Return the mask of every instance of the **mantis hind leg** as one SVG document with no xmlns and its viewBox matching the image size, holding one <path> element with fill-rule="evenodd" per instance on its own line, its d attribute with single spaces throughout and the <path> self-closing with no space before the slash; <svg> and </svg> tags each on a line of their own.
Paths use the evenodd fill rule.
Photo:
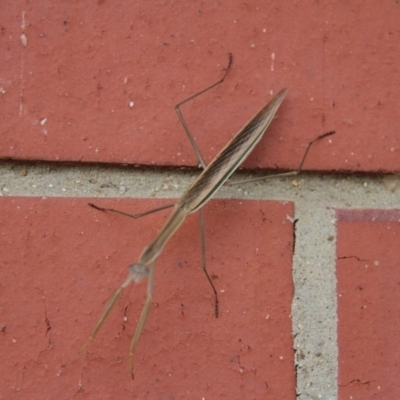
<svg viewBox="0 0 400 400">
<path fill-rule="evenodd" d="M 223 83 L 231 67 L 233 58 L 231 53 L 229 53 L 229 60 L 228 65 L 223 76 L 220 80 L 206 88 L 184 100 L 175 106 L 175 110 L 180 121 L 196 154 L 197 157 L 203 169 L 207 166 L 196 143 L 182 114 L 181 110 L 181 106 L 190 101 L 201 95 L 222 83 Z"/>
<path fill-rule="evenodd" d="M 207 270 L 206 262 L 205 239 L 205 229 L 204 216 L 203 209 L 199 209 L 200 225 L 201 246 L 202 266 L 202 267 L 208 281 L 209 282 L 214 293 L 215 300 L 214 304 L 215 310 L 215 317 L 218 318 L 219 314 L 219 302 L 218 295 L 217 291 Z"/>
</svg>

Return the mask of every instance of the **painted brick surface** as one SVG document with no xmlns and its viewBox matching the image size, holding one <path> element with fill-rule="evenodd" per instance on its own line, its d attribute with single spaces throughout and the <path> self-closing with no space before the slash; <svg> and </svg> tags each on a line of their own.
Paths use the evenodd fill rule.
<svg viewBox="0 0 400 400">
<path fill-rule="evenodd" d="M 400 387 L 398 378 L 400 374 L 400 350 L 398 344 L 398 339 L 400 332 L 400 279 L 399 256 L 400 232 L 400 212 L 395 210 L 339 210 L 337 214 L 338 220 L 338 263 L 337 268 L 338 286 L 339 348 L 339 387 L 340 399 L 400 399 Z"/>
<path fill-rule="evenodd" d="M 0 59 L 1 158 L 8 159 L 94 162 L 151 165 L 196 166 L 197 162 L 173 109 L 174 105 L 218 80 L 222 76 L 230 51 L 234 56 L 234 64 L 225 84 L 184 109 L 184 113 L 208 162 L 236 131 L 275 93 L 283 87 L 289 88 L 288 95 L 268 136 L 244 165 L 253 168 L 296 168 L 307 143 L 321 133 L 335 129 L 338 134 L 325 144 L 307 161 L 306 169 L 317 170 L 400 171 L 397 100 L 400 96 L 400 86 L 394 83 L 400 74 L 398 16 L 400 5 L 394 1 L 383 2 L 319 3 L 309 1 L 287 5 L 280 1 L 258 2 L 203 3 L 154 1 L 150 2 L 100 1 L 95 4 L 73 3 L 58 0 L 37 5 L 23 1 L 2 2 L 0 45 L 4 50 Z"/>
<path fill-rule="evenodd" d="M 127 365 L 128 348 L 144 298 L 145 285 L 134 286 L 124 294 L 95 340 L 83 355 L 63 366 L 85 341 L 113 290 L 127 275 L 126 267 L 136 259 L 166 218 L 166 212 L 135 220 L 121 216 L 102 213 L 87 207 L 87 199 L 0 198 L 1 214 L 1 331 L 2 360 L 0 371 L 2 378 L 0 397 L 5 399 L 28 398 L 70 399 L 75 396 L 89 398 L 224 398 L 295 399 L 295 382 L 290 311 L 293 292 L 291 266 L 293 205 L 260 201 L 212 201 L 205 210 L 207 237 L 207 264 L 220 295 L 220 317 L 215 319 L 212 293 L 201 269 L 197 215 L 190 217 L 169 244 L 158 261 L 153 306 L 135 357 L 135 381 L 131 380 Z M 134 211 L 162 204 L 154 200 L 95 200 L 99 205 Z"/>
</svg>

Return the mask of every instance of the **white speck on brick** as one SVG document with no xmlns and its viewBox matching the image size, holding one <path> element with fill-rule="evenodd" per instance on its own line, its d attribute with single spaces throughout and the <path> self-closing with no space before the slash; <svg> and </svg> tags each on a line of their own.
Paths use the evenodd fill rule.
<svg viewBox="0 0 400 400">
<path fill-rule="evenodd" d="M 24 34 L 21 34 L 20 38 L 21 40 L 21 44 L 22 42 L 23 46 L 27 46 L 27 36 L 23 33 Z"/>
</svg>

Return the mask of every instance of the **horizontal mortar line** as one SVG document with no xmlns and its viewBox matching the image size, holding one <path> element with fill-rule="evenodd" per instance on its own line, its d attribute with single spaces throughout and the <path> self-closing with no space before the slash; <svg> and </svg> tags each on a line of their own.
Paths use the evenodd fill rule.
<svg viewBox="0 0 400 400">
<path fill-rule="evenodd" d="M 147 198 L 179 198 L 200 172 L 170 170 L 158 171 L 145 169 L 113 168 L 101 166 L 78 166 L 39 164 L 28 164 L 9 162 L 2 162 L 0 166 L 0 192 L 2 196 L 66 197 Z M 294 201 L 322 205 L 333 208 L 368 208 L 383 209 L 400 208 L 400 175 L 345 175 L 303 172 L 300 176 L 270 179 L 266 181 L 222 187 L 214 198 L 233 198 L 237 199 Z M 240 180 L 260 175 L 240 171 L 234 174 L 233 180 Z"/>
</svg>

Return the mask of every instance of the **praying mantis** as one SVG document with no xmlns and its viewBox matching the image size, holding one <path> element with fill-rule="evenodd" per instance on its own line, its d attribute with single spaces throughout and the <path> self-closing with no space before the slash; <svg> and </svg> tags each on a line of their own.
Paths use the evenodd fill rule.
<svg viewBox="0 0 400 400">
<path fill-rule="evenodd" d="M 154 285 L 154 279 L 156 263 L 166 244 L 183 223 L 186 217 L 198 210 L 200 211 L 200 221 L 203 225 L 202 208 L 205 204 L 230 177 L 252 151 L 264 134 L 273 119 L 287 92 L 286 88 L 282 89 L 247 122 L 244 126 L 225 146 L 210 163 L 206 165 L 188 128 L 180 110 L 182 105 L 223 82 L 232 64 L 232 56 L 230 53 L 228 66 L 222 79 L 198 93 L 188 98 L 175 106 L 175 110 L 190 140 L 198 158 L 203 168 L 202 172 L 189 187 L 175 204 L 170 204 L 151 211 L 156 211 L 173 206 L 173 210 L 164 225 L 155 237 L 144 249 L 138 261 L 128 267 L 128 276 L 116 290 L 107 303 L 97 323 L 90 334 L 88 339 L 78 352 L 83 352 L 97 334 L 112 309 L 124 290 L 133 282 L 138 283 L 144 278 L 148 277 L 147 290 L 147 295 L 129 350 L 129 368 L 133 379 L 133 355 L 136 348 L 147 318 L 151 304 Z M 309 143 L 299 167 L 296 171 L 284 173 L 279 175 L 294 175 L 300 172 L 310 148 L 315 141 L 334 133 L 329 132 L 319 136 Z M 206 269 L 204 259 L 204 236 L 202 239 L 203 269 L 215 295 L 215 314 L 218 318 L 218 299 L 217 292 Z M 91 204 L 89 205 L 102 211 L 111 211 L 126 214 L 117 210 L 101 208 Z M 137 214 L 134 218 L 150 213 Z M 262 177 L 253 179 L 266 179 Z"/>
</svg>

